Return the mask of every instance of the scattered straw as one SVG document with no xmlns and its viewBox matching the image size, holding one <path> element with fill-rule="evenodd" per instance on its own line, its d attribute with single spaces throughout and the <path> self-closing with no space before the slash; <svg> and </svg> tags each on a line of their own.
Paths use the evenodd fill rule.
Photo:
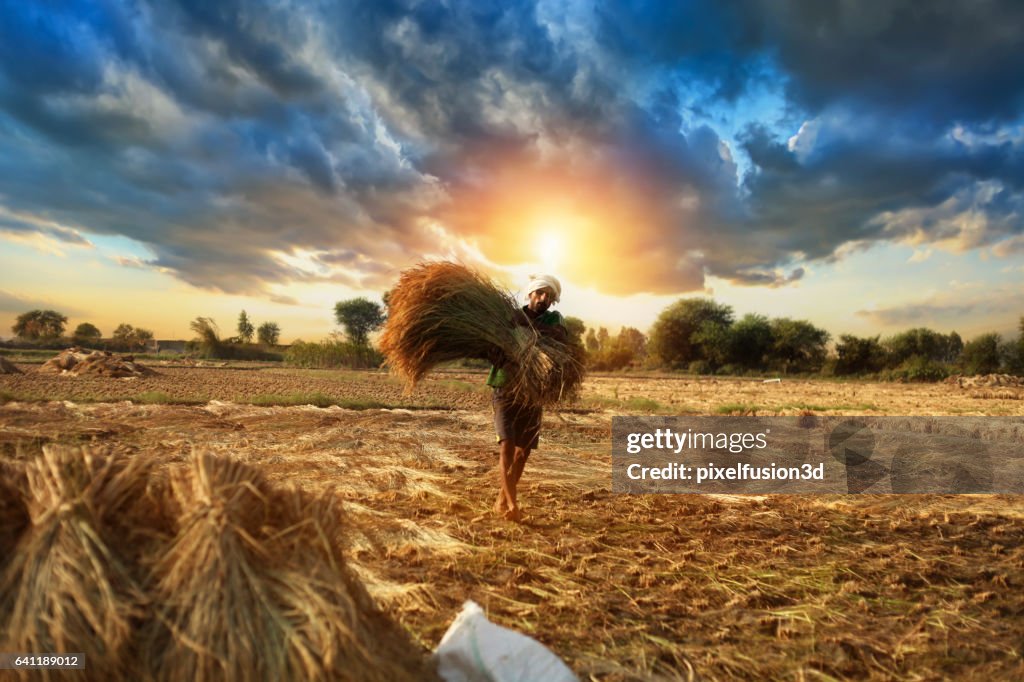
<svg viewBox="0 0 1024 682">
<path fill-rule="evenodd" d="M 389 316 L 379 345 L 390 366 L 414 385 L 432 368 L 440 363 L 463 358 L 490 360 L 504 358 L 510 393 L 519 401 L 545 405 L 576 396 L 583 379 L 583 349 L 576 343 L 564 344 L 538 333 L 534 327 L 515 326 L 515 316 L 518 305 L 512 295 L 500 289 L 484 276 L 456 262 L 422 263 L 404 271 L 389 296 Z"/>
</svg>

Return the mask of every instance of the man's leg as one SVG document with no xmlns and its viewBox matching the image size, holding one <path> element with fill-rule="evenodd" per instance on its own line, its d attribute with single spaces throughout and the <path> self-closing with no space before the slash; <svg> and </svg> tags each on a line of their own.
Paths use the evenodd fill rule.
<svg viewBox="0 0 1024 682">
<path fill-rule="evenodd" d="M 499 492 L 494 507 L 495 512 L 503 515 L 512 508 L 516 507 L 516 489 L 511 475 L 513 467 L 516 449 L 511 440 L 505 439 L 500 442 L 499 467 Z"/>
<path fill-rule="evenodd" d="M 523 472 L 532 448 L 524 448 L 516 447 L 510 473 L 511 482 L 514 489 L 517 486 Z"/>
</svg>

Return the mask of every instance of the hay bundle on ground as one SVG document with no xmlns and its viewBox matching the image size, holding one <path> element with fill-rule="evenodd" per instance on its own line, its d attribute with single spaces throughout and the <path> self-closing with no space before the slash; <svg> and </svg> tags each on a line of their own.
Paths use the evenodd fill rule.
<svg viewBox="0 0 1024 682">
<path fill-rule="evenodd" d="M 39 368 L 39 372 L 63 374 L 107 376 L 112 377 L 133 377 L 153 375 L 155 371 L 141 364 L 134 361 L 134 356 L 129 355 L 119 356 L 108 351 L 95 351 L 87 352 L 73 346 L 47 361 Z"/>
<path fill-rule="evenodd" d="M 21 374 L 24 372 L 10 361 L 3 357 L 0 357 L 0 374 Z"/>
<path fill-rule="evenodd" d="M 14 552 L 14 548 L 18 539 L 29 523 L 29 515 L 21 496 L 25 488 L 24 473 L 12 466 L 0 460 L 0 575 Z"/>
<path fill-rule="evenodd" d="M 944 382 L 948 384 L 955 384 L 960 387 L 964 388 L 985 387 L 1017 387 L 1024 386 L 1024 378 L 1007 374 L 988 374 L 971 376 L 955 375 L 948 377 Z"/>
<path fill-rule="evenodd" d="M 0 574 L 0 651 L 85 653 L 90 677 L 97 679 L 124 679 L 134 676 L 126 653 L 133 631 L 132 618 L 139 613 L 143 598 L 119 549 L 133 544 L 121 521 L 143 493 L 146 477 L 142 463 L 136 458 L 110 457 L 85 449 L 45 445 L 41 455 L 25 464 L 18 493 L 31 521 L 22 531 Z M 33 679 L 67 679 L 67 671 L 32 671 Z"/>
<path fill-rule="evenodd" d="M 187 469 L 172 473 L 170 502 L 177 517 L 175 537 L 153 564 L 155 599 L 161 610 L 144 637 L 143 647 L 156 679 L 178 682 L 203 682 L 215 680 L 395 680 L 432 678 L 424 666 L 426 659 L 405 633 L 375 608 L 369 596 L 345 565 L 341 553 L 340 510 L 324 501 L 294 491 L 271 488 L 254 469 L 234 461 L 197 453 Z"/>
<path fill-rule="evenodd" d="M 388 301 L 388 319 L 379 345 L 389 365 L 413 385 L 438 363 L 465 358 L 492 360 L 504 358 L 510 392 L 517 400 L 545 405 L 575 396 L 583 379 L 583 351 L 578 343 L 563 344 L 540 334 L 532 327 L 515 326 L 514 316 L 518 307 L 513 297 L 493 284 L 488 278 L 459 264 L 448 262 L 421 263 L 403 272 Z"/>
</svg>

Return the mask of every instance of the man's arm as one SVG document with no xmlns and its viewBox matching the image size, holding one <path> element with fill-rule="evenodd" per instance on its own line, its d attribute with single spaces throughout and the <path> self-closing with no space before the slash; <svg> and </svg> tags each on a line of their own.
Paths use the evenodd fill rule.
<svg viewBox="0 0 1024 682">
<path fill-rule="evenodd" d="M 566 328 L 560 324 L 548 325 L 539 322 L 536 326 L 540 334 L 554 339 L 564 344 L 568 341 L 568 333 Z"/>
</svg>

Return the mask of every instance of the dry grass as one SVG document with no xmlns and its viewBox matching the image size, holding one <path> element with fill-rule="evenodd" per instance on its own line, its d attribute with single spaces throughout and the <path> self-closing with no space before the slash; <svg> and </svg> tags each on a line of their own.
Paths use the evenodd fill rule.
<svg viewBox="0 0 1024 682">
<path fill-rule="evenodd" d="M 47 444 L 22 463 L 2 463 L 0 481 L 0 652 L 84 652 L 89 679 L 147 679 L 196 682 L 219 680 L 433 680 L 433 672 L 420 646 L 375 604 L 341 553 L 347 537 L 340 508 L 330 495 L 313 495 L 270 484 L 257 471 L 239 462 L 205 453 L 194 454 L 185 465 L 154 468 L 155 457 Z M 68 679 L 66 670 L 9 673 L 21 679 Z"/>
<path fill-rule="evenodd" d="M 157 680 L 199 682 L 228 679 L 249 680 L 383 680 L 424 679 L 424 660 L 404 633 L 377 610 L 353 573 L 346 568 L 341 551 L 343 537 L 340 510 L 325 497 L 313 498 L 293 490 L 274 489 L 250 466 L 208 454 L 196 454 L 187 469 L 174 471 L 171 480 L 171 506 L 176 519 L 176 535 L 152 565 L 159 615 L 145 636 L 145 649 L 151 657 Z"/>
<path fill-rule="evenodd" d="M 272 483 L 291 482 L 316 495 L 332 489 L 345 506 L 347 558 L 369 589 L 425 647 L 434 647 L 466 598 L 479 602 L 494 621 L 540 639 L 566 661 L 583 680 L 842 680 L 1024 680 L 1024 635 L 1024 518 L 1017 497 L 988 495 L 770 496 L 614 495 L 609 490 L 610 412 L 547 412 L 540 449 L 531 456 L 519 493 L 527 515 L 524 525 L 511 525 L 488 514 L 496 490 L 494 437 L 486 404 L 462 411 L 347 410 L 219 404 L 206 407 L 38 404 L 7 405 L 0 413 L 0 453 L 18 460 L 14 445 L 60 438 L 94 439 L 179 467 L 188 462 L 194 441 L 255 466 Z M 598 377 L 587 383 L 593 396 L 657 399 L 668 409 L 709 413 L 726 402 L 758 405 L 775 414 L 785 405 L 838 406 L 868 402 L 889 414 L 987 413 L 994 405 L 954 386 L 640 379 Z M 362 390 L 362 375 L 354 375 L 344 390 Z M 1022 401 L 1005 404 L 1020 416 Z"/>
<path fill-rule="evenodd" d="M 0 577 L 0 650 L 14 652 L 84 652 L 92 675 L 109 679 L 122 678 L 135 672 L 129 654 L 134 619 L 146 601 L 130 568 L 131 557 L 119 550 L 132 547 L 133 532 L 122 522 L 139 499 L 144 499 L 146 474 L 142 460 L 106 456 L 88 449 L 44 446 L 41 455 L 25 464 L 23 489 L 19 492 L 31 522 L 22 533 Z M 42 677 L 61 675 L 42 670 Z"/>
<path fill-rule="evenodd" d="M 4 567 L 13 556 L 17 540 L 29 522 L 29 515 L 21 496 L 21 492 L 25 487 L 25 478 L 23 472 L 4 461 L 0 461 L 0 574 L 2 574 Z"/>
</svg>

